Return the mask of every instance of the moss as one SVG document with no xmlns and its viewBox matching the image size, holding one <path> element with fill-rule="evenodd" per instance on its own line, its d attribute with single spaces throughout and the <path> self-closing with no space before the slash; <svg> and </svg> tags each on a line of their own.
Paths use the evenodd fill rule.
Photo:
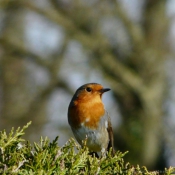
<svg viewBox="0 0 175 175">
<path fill-rule="evenodd" d="M 15 132 L 13 127 L 11 131 L 8 135 L 5 131 L 0 131 L 0 174 L 8 174 L 31 175 L 35 174 L 44 175 L 57 175 L 55 174 L 63 175 L 78 174 L 82 175 L 107 174 L 115 174 L 119 175 L 126 174 L 124 175 L 143 174 L 161 174 L 161 173 L 169 175 L 174 172 L 175 172 L 175 168 L 171 167 L 163 172 L 148 172 L 147 167 L 134 167 L 128 163 L 124 163 L 124 157 L 127 152 L 123 153 L 118 151 L 114 157 L 111 156 L 111 152 L 107 153 L 107 155 L 99 158 L 93 157 L 89 155 L 88 147 L 87 149 L 86 144 L 85 140 L 82 148 L 77 144 L 75 140 L 71 138 L 63 147 L 58 147 L 58 136 L 51 143 L 48 138 L 41 138 L 39 142 L 32 144 L 25 140 L 21 138 L 24 134 L 24 130 L 32 123 L 30 121 L 27 125 L 22 128 L 18 128 Z"/>
</svg>

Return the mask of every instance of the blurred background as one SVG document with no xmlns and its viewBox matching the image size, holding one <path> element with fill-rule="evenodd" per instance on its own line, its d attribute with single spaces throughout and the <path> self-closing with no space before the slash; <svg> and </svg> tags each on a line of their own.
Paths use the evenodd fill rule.
<svg viewBox="0 0 175 175">
<path fill-rule="evenodd" d="M 170 166 L 175 166 L 175 57 L 175 0 L 169 0 L 81 0 L 34 0 L 24 1 L 0 0 L 0 130 L 6 129 L 8 131 L 13 127 L 24 126 L 27 122 L 32 121 L 32 125 L 26 130 L 26 139 L 32 141 L 39 141 L 40 136 L 48 136 L 52 140 L 59 134 L 59 146 L 64 145 L 69 138 L 73 136 L 67 121 L 67 109 L 73 94 L 78 87 L 85 83 L 96 82 L 113 89 L 103 96 L 103 100 L 112 120 L 113 128 L 115 135 L 115 146 L 117 150 L 130 152 L 125 156 L 125 161 L 135 165 L 147 166 L 151 170 L 160 170 Z"/>
</svg>

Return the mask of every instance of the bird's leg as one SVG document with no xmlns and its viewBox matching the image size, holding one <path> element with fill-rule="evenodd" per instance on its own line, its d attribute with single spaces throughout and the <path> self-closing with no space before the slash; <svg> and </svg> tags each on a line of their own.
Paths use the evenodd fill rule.
<svg viewBox="0 0 175 175">
<path fill-rule="evenodd" d="M 90 152 L 89 155 L 91 155 L 93 158 L 94 154 L 96 158 L 99 158 L 99 154 L 98 156 L 97 152 Z"/>
<path fill-rule="evenodd" d="M 105 148 L 102 148 L 101 153 L 101 157 L 106 157 L 106 154 L 107 152 Z"/>
</svg>

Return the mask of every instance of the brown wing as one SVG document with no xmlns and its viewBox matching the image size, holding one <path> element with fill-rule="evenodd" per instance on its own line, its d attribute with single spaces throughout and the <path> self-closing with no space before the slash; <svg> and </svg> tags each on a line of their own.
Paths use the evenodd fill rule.
<svg viewBox="0 0 175 175">
<path fill-rule="evenodd" d="M 108 114 L 108 128 L 107 129 L 109 137 L 109 141 L 107 149 L 107 151 L 111 150 L 109 149 L 112 148 L 112 156 L 116 155 L 115 154 L 114 144 L 113 131 L 111 122 L 110 117 Z"/>
</svg>

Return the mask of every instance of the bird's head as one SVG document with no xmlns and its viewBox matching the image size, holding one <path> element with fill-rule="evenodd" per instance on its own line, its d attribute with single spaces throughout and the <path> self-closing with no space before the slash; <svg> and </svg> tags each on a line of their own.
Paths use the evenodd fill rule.
<svg viewBox="0 0 175 175">
<path fill-rule="evenodd" d="M 103 93 L 108 91 L 111 89 L 107 88 L 103 88 L 103 86 L 99 84 L 95 83 L 90 83 L 83 85 L 77 89 L 77 90 L 74 95 L 72 100 L 74 101 L 89 102 L 93 103 L 97 102 L 101 102 L 101 98 Z"/>
</svg>

